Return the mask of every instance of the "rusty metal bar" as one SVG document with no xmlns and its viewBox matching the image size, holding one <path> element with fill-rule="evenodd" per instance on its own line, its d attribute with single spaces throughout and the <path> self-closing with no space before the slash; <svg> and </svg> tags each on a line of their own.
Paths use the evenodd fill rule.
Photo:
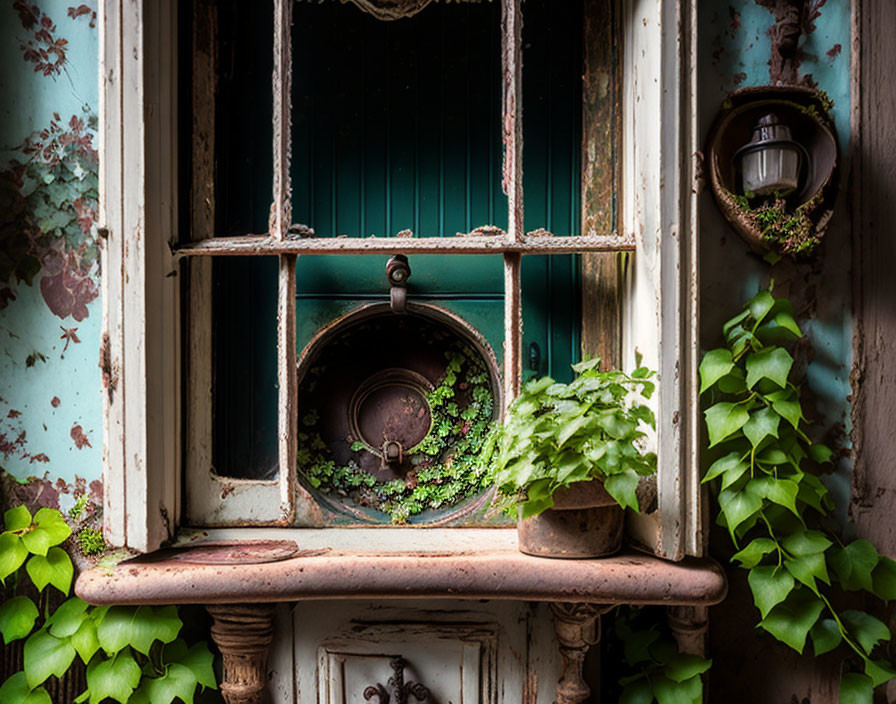
<svg viewBox="0 0 896 704">
<path fill-rule="evenodd" d="M 344 237 L 280 239 L 265 235 L 248 235 L 233 237 L 216 237 L 182 245 L 177 252 L 179 257 L 277 255 L 388 254 L 564 254 L 586 252 L 607 252 L 632 251 L 636 248 L 634 240 L 613 235 L 571 236 L 550 236 L 528 235 L 516 242 L 504 236 L 462 236 L 451 238 L 428 237 L 424 238 L 373 237 L 363 238 Z"/>
<path fill-rule="evenodd" d="M 521 271 L 521 255 L 517 253 L 504 254 L 504 290 L 505 296 L 504 319 L 505 324 L 504 339 L 504 393 L 503 398 L 505 412 L 520 391 L 522 368 L 522 330 Z"/>
<path fill-rule="evenodd" d="M 522 156 L 523 152 L 522 54 L 521 50 L 522 36 L 522 14 L 519 0 L 502 0 L 502 18 L 503 136 L 504 150 L 503 189 L 508 198 L 509 218 L 509 238 L 517 242 L 524 240 L 523 179 Z"/>
</svg>

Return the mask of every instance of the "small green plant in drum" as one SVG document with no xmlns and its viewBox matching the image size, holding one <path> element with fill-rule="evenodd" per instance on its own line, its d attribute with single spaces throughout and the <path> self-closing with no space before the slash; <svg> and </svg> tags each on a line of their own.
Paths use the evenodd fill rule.
<svg viewBox="0 0 896 704">
<path fill-rule="evenodd" d="M 179 635 L 183 625 L 176 607 L 122 606 L 92 607 L 77 597 L 70 597 L 51 611 L 47 592 L 51 588 L 68 597 L 74 572 L 70 557 L 61 546 L 71 535 L 71 529 L 58 509 L 42 508 L 33 515 L 22 505 L 5 512 L 5 529 L 0 535 L 0 580 L 4 587 L 4 599 L 0 607 L 0 632 L 6 645 L 25 638 L 23 670 L 12 674 L 0 686 L 0 701 L 4 704 L 51 704 L 50 695 L 43 685 L 50 676 L 63 677 L 78 657 L 85 663 L 87 688 L 74 702 L 96 704 L 113 700 L 122 704 L 170 704 L 175 701 L 192 704 L 197 688 L 217 687 L 212 666 L 213 656 L 204 642 L 189 646 Z M 27 577 L 40 595 L 39 605 L 17 588 Z"/>
<path fill-rule="evenodd" d="M 801 400 L 801 387 L 793 379 L 794 362 L 789 349 L 802 335 L 789 300 L 775 298 L 770 291 L 761 291 L 747 303 L 744 310 L 722 327 L 726 346 L 708 352 L 701 361 L 700 372 L 711 463 L 703 479 L 716 489 L 720 511 L 717 522 L 727 530 L 737 551 L 731 559 L 748 572 L 748 582 L 761 618 L 758 626 L 802 654 L 810 639 L 816 657 L 839 648 L 843 653 L 840 702 L 871 704 L 873 689 L 896 676 L 896 670 L 885 649 L 892 636 L 887 625 L 866 611 L 840 607 L 846 592 L 864 592 L 885 602 L 896 599 L 896 561 L 880 555 L 871 543 L 860 539 L 846 542 L 825 527 L 834 503 L 825 485 L 811 469 L 812 464 L 830 462 L 832 453 L 826 446 L 811 442 Z"/>
<path fill-rule="evenodd" d="M 654 411 L 639 401 L 649 399 L 654 391 L 653 372 L 641 366 L 629 375 L 621 371 L 599 371 L 600 359 L 592 359 L 572 366 L 578 377 L 567 385 L 546 377 L 528 382 L 510 408 L 504 425 L 494 433 L 483 453 L 483 463 L 490 463 L 492 481 L 511 509 L 519 502 L 523 519 L 551 508 L 556 490 L 575 483 L 595 479 L 602 481 L 606 490 L 621 506 L 639 510 L 636 492 L 641 478 L 656 473 L 656 455 L 644 450 L 645 428 L 655 428 Z"/>
<path fill-rule="evenodd" d="M 317 428 L 318 416 L 313 411 L 303 421 L 304 427 L 299 436 L 298 466 L 311 486 L 325 493 L 349 498 L 357 504 L 386 512 L 393 523 L 400 524 L 427 510 L 449 507 L 484 490 L 487 486 L 486 468 L 477 461 L 493 421 L 494 403 L 488 371 L 474 350 L 467 345 L 457 344 L 445 352 L 446 367 L 438 385 L 426 395 L 432 421 L 426 436 L 406 453 L 414 467 L 404 478 L 381 481 L 353 462 L 338 467 Z M 349 445 L 354 452 L 364 452 L 367 445 L 355 439 Z"/>
</svg>

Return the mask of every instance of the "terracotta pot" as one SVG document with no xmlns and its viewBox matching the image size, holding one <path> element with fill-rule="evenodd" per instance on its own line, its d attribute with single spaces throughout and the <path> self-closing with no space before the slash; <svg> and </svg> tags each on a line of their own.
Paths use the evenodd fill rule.
<svg viewBox="0 0 896 704">
<path fill-rule="evenodd" d="M 580 482 L 554 493 L 554 506 L 538 515 L 525 519 L 520 518 L 517 523 L 519 548 L 521 552 L 535 556 L 561 558 L 590 558 L 614 554 L 621 548 L 622 542 L 624 511 L 608 493 L 598 479 L 586 482 Z"/>
</svg>

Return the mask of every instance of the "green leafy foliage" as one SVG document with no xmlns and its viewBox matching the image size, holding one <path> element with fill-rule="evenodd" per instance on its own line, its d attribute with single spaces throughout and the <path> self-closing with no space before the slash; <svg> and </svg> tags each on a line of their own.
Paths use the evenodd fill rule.
<svg viewBox="0 0 896 704">
<path fill-rule="evenodd" d="M 499 493 L 520 505 L 523 518 L 552 507 L 554 492 L 573 483 L 594 479 L 602 480 L 607 491 L 621 506 L 639 510 L 636 491 L 640 478 L 656 473 L 656 455 L 644 451 L 645 427 L 655 428 L 654 413 L 639 399 L 649 399 L 654 390 L 653 373 L 642 366 L 630 375 L 620 371 L 599 371 L 600 359 L 592 359 L 573 366 L 577 376 L 570 384 L 561 384 L 548 377 L 528 381 L 510 408 L 503 426 L 497 429 L 484 450 L 483 463 L 491 463 L 493 481 Z"/>
<path fill-rule="evenodd" d="M 0 603 L 0 631 L 6 643 L 25 637 L 23 671 L 11 675 L 0 687 L 0 702 L 12 704 L 50 704 L 50 697 L 42 685 L 51 676 L 62 677 L 78 656 L 87 666 L 87 689 L 76 701 L 97 704 L 111 700 L 126 704 L 182 702 L 192 704 L 196 688 L 216 687 L 211 654 L 206 644 L 201 642 L 190 647 L 178 636 L 183 625 L 175 607 L 92 607 L 77 597 L 70 597 L 54 610 L 41 613 L 29 597 L 11 596 Z M 59 545 L 72 534 L 61 513 L 52 509 L 41 509 L 32 517 L 25 507 L 19 506 L 4 515 L 5 530 L 0 536 L 0 563 L 4 577 L 19 577 L 23 567 L 40 592 L 50 585 L 69 595 L 73 573 L 70 557 Z"/>
<path fill-rule="evenodd" d="M 101 531 L 86 527 L 78 532 L 78 543 L 84 555 L 90 556 L 99 554 L 105 551 L 107 547 Z"/>
<path fill-rule="evenodd" d="M 469 345 L 457 343 L 445 351 L 445 370 L 438 386 L 427 395 L 431 419 L 430 429 L 421 442 L 405 453 L 413 468 L 403 480 L 379 480 L 351 459 L 346 466 L 337 466 L 328 447 L 316 430 L 317 412 L 308 415 L 305 431 L 299 434 L 298 468 L 309 485 L 325 493 L 349 497 L 359 505 L 386 512 L 394 524 L 401 524 L 424 511 L 453 505 L 487 488 L 487 469 L 478 459 L 493 423 L 494 401 L 488 373 L 477 353 Z M 370 450 L 364 442 L 349 437 L 349 447 L 354 452 L 366 452 Z"/>
<path fill-rule="evenodd" d="M 880 556 L 872 544 L 862 539 L 845 544 L 824 529 L 833 501 L 811 465 L 831 461 L 831 449 L 811 441 L 806 432 L 807 423 L 800 400 L 801 387 L 792 380 L 794 361 L 787 347 L 802 336 L 789 301 L 775 298 L 770 291 L 761 291 L 745 305 L 745 310 L 722 327 L 727 346 L 706 353 L 699 369 L 710 448 L 710 463 L 702 481 L 715 485 L 720 510 L 717 522 L 728 530 L 738 550 L 731 559 L 748 571 L 748 582 L 761 617 L 760 627 L 801 654 L 810 638 L 816 656 L 839 649 L 852 650 L 854 663 L 860 663 L 865 673 L 846 670 L 841 680 L 841 702 L 871 703 L 873 688 L 896 676 L 896 671 L 885 657 L 884 646 L 892 637 L 885 623 L 863 611 L 836 609 L 838 592 L 867 591 L 885 601 L 896 598 L 896 562 Z"/>
<path fill-rule="evenodd" d="M 703 700 L 703 687 L 702 676 L 710 667 L 711 661 L 692 654 L 680 653 L 673 637 L 667 630 L 661 629 L 659 620 L 651 619 L 651 610 L 630 608 L 617 612 L 609 648 L 610 657 L 619 662 L 618 697 L 619 704 L 701 704 Z"/>
</svg>

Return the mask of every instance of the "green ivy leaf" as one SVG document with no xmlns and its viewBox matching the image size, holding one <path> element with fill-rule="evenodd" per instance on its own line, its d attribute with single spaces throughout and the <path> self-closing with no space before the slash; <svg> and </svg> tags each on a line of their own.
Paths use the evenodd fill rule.
<svg viewBox="0 0 896 704">
<path fill-rule="evenodd" d="M 821 464 L 825 464 L 831 461 L 833 453 L 828 447 L 822 444 L 812 444 L 809 449 L 809 453 L 813 460 Z"/>
<path fill-rule="evenodd" d="M 802 654 L 807 636 L 824 608 L 824 604 L 816 598 L 803 598 L 796 593 L 792 597 L 774 607 L 763 619 L 759 625 L 780 641 Z"/>
<path fill-rule="evenodd" d="M 872 575 L 873 593 L 884 601 L 888 601 L 896 599 L 896 561 L 884 556 L 880 556 L 878 565 L 874 569 Z"/>
<path fill-rule="evenodd" d="M 660 674 L 652 679 L 653 688 L 658 704 L 702 704 L 702 679 L 698 676 L 681 683 L 676 682 Z"/>
<path fill-rule="evenodd" d="M 31 633 L 39 613 L 37 608 L 31 599 L 26 596 L 15 596 L 0 604 L 0 631 L 6 644 L 25 637 Z"/>
<path fill-rule="evenodd" d="M 808 587 L 817 594 L 818 590 L 816 578 L 828 584 L 830 582 L 823 553 L 813 554 L 803 555 L 793 559 L 788 559 L 784 561 L 785 568 L 799 581 Z"/>
<path fill-rule="evenodd" d="M 842 641 L 842 635 L 839 627 L 833 619 L 825 619 L 817 622 L 812 628 L 810 632 L 812 639 L 816 657 L 826 653 L 836 648 Z"/>
<path fill-rule="evenodd" d="M 25 534 L 22 539 L 29 551 L 36 554 L 46 555 L 48 549 L 65 541 L 71 534 L 71 529 L 57 509 L 41 508 L 34 516 L 34 529 Z"/>
<path fill-rule="evenodd" d="M 148 655 L 151 645 L 157 640 L 166 643 L 172 642 L 177 636 L 183 624 L 179 617 L 175 606 L 154 608 L 147 606 L 134 607 L 122 606 L 113 606 L 107 612 L 96 630 L 100 644 L 107 654 L 112 655 L 129 645 L 139 652 Z"/>
<path fill-rule="evenodd" d="M 653 689 L 647 679 L 639 678 L 639 679 L 625 686 L 622 692 L 619 700 L 619 704 L 651 704 L 654 700 Z"/>
<path fill-rule="evenodd" d="M 802 337 L 802 332 L 791 312 L 786 310 L 781 310 L 776 313 L 773 318 L 774 323 L 779 327 L 784 329 L 791 333 L 797 338 Z"/>
<path fill-rule="evenodd" d="M 832 568 L 844 589 L 852 591 L 862 590 L 873 591 L 873 571 L 877 567 L 880 557 L 875 547 L 868 540 L 858 539 L 842 548 L 832 551 L 828 558 Z"/>
<path fill-rule="evenodd" d="M 732 556 L 731 560 L 736 560 L 740 562 L 742 568 L 750 569 L 758 565 L 765 555 L 776 550 L 777 546 L 774 540 L 767 538 L 755 538 L 742 550 Z"/>
<path fill-rule="evenodd" d="M 881 641 L 889 641 L 891 636 L 889 630 L 885 624 L 876 618 L 865 612 L 856 610 L 846 610 L 841 615 L 841 619 L 846 626 L 849 632 L 860 644 L 866 653 L 870 655 L 876 644 Z"/>
<path fill-rule="evenodd" d="M 700 393 L 703 393 L 712 386 L 720 379 L 730 373 L 735 367 L 731 351 L 727 349 L 722 348 L 713 350 L 705 354 L 699 366 L 699 371 L 701 382 Z"/>
<path fill-rule="evenodd" d="M 192 671 L 183 665 L 177 663 L 173 663 L 168 666 L 166 673 L 158 677 L 144 679 L 143 683 L 137 693 L 144 692 L 148 702 L 152 704 L 169 704 L 178 698 L 186 704 L 192 704 L 197 681 Z"/>
<path fill-rule="evenodd" d="M 49 628 L 51 634 L 61 638 L 70 637 L 79 630 L 81 626 L 88 617 L 86 611 L 89 605 L 78 597 L 73 597 L 62 603 L 47 620 L 45 625 Z"/>
<path fill-rule="evenodd" d="M 10 575 L 20 568 L 29 554 L 27 548 L 23 545 L 19 536 L 12 533 L 2 533 L 0 536 L 0 581 L 3 581 Z"/>
<path fill-rule="evenodd" d="M 793 397 L 772 400 L 772 408 L 775 412 L 786 420 L 795 429 L 799 429 L 799 425 L 803 418 L 802 408 L 800 402 Z"/>
<path fill-rule="evenodd" d="M 213 667 L 214 658 L 205 642 L 198 642 L 188 649 L 184 640 L 179 638 L 167 646 L 164 651 L 165 657 L 169 662 L 176 662 L 189 668 L 192 672 L 197 682 L 204 687 L 216 689 L 217 685 Z"/>
<path fill-rule="evenodd" d="M 86 618 L 79 628 L 71 637 L 70 641 L 84 664 L 88 664 L 93 656 L 100 647 L 99 641 L 97 636 L 96 625 L 92 618 Z"/>
<path fill-rule="evenodd" d="M 105 659 L 100 655 L 95 656 L 88 665 L 86 674 L 90 704 L 99 704 L 107 698 L 113 699 L 121 704 L 126 704 L 129 698 L 141 680 L 141 669 L 129 651 L 123 649 L 110 659 Z"/>
<path fill-rule="evenodd" d="M 746 309 L 723 324 L 722 330 L 723 334 L 727 340 L 732 329 L 739 325 L 749 317 L 750 313 L 749 309 Z"/>
<path fill-rule="evenodd" d="M 732 452 L 715 461 L 708 469 L 702 481 L 704 483 L 711 481 L 721 475 L 725 475 L 734 474 L 735 476 L 731 483 L 741 476 L 749 468 L 749 464 L 745 461 L 740 459 L 740 453 L 736 452 Z"/>
<path fill-rule="evenodd" d="M 711 664 L 711 660 L 705 659 L 696 655 L 691 654 L 679 653 L 670 659 L 665 668 L 664 673 L 668 678 L 676 682 L 681 683 L 694 677 L 702 674 L 710 668 Z"/>
<path fill-rule="evenodd" d="M 724 515 L 726 523 L 733 538 L 738 527 L 762 509 L 762 497 L 751 486 L 752 480 L 744 490 L 725 489 L 719 493 L 719 503 L 721 511 Z"/>
<path fill-rule="evenodd" d="M 29 637 L 25 643 L 23 655 L 24 671 L 28 684 L 32 688 L 42 684 L 51 674 L 61 678 L 71 665 L 76 653 L 74 649 L 67 639 L 57 638 L 45 630 L 41 629 Z"/>
<path fill-rule="evenodd" d="M 790 510 L 798 517 L 801 517 L 796 506 L 796 500 L 799 490 L 799 486 L 795 481 L 787 479 L 779 479 L 769 476 L 754 478 L 747 484 L 747 490 L 755 492 L 755 494 Z"/>
<path fill-rule="evenodd" d="M 32 516 L 25 505 L 20 505 L 7 510 L 4 514 L 4 523 L 6 531 L 19 531 L 28 528 L 32 522 Z"/>
<path fill-rule="evenodd" d="M 781 417 L 770 408 L 764 408 L 751 414 L 749 420 L 744 424 L 743 429 L 744 434 L 750 441 L 753 447 L 757 448 L 765 438 L 770 437 L 778 438 L 778 429 Z"/>
<path fill-rule="evenodd" d="M 634 666 L 639 663 L 653 660 L 649 649 L 660 637 L 660 633 L 653 630 L 644 630 L 642 631 L 634 631 L 624 639 L 624 654 L 625 662 L 629 665 Z"/>
<path fill-rule="evenodd" d="M 637 497 L 637 489 L 640 479 L 637 473 L 631 470 L 628 470 L 622 473 L 609 476 L 604 480 L 604 487 L 609 494 L 624 508 L 629 507 L 637 513 L 640 513 Z"/>
<path fill-rule="evenodd" d="M 730 437 L 744 426 L 750 418 L 750 414 L 743 406 L 727 402 L 721 402 L 714 405 L 705 411 L 705 419 L 711 447 Z"/>
<path fill-rule="evenodd" d="M 768 379 L 782 388 L 786 387 L 788 376 L 794 360 L 784 348 L 774 347 L 752 354 L 746 359 L 747 381 L 748 388 L 753 389 L 757 383 L 763 379 Z"/>
<path fill-rule="evenodd" d="M 874 684 L 869 676 L 858 673 L 846 673 L 841 677 L 839 700 L 839 704 L 873 704 L 873 694 Z"/>
<path fill-rule="evenodd" d="M 784 539 L 782 543 L 783 547 L 789 552 L 797 556 L 812 555 L 825 552 L 832 544 L 820 531 L 804 529 L 791 534 Z"/>
<path fill-rule="evenodd" d="M 43 687 L 33 688 L 29 687 L 24 672 L 18 672 L 6 679 L 0 689 L 0 701 L 4 704 L 53 704 L 49 695 Z"/>
<path fill-rule="evenodd" d="M 773 608 L 785 601 L 793 590 L 795 585 L 794 577 L 785 569 L 775 566 L 753 567 L 748 574 L 748 582 L 754 597 L 754 602 L 764 620 Z"/>
<path fill-rule="evenodd" d="M 760 290 L 747 304 L 747 309 L 756 324 L 761 323 L 766 316 L 775 306 L 775 300 L 769 290 Z"/>
<path fill-rule="evenodd" d="M 68 595 L 73 575 L 73 567 L 69 556 L 62 548 L 53 547 L 48 550 L 46 557 L 39 555 L 33 555 L 26 565 L 26 570 L 36 588 L 41 591 L 50 583 L 64 594 Z"/>
<path fill-rule="evenodd" d="M 896 671 L 890 663 L 882 659 L 872 660 L 869 658 L 864 658 L 865 672 L 867 676 L 871 678 L 874 687 L 881 685 L 896 677 Z"/>
</svg>

